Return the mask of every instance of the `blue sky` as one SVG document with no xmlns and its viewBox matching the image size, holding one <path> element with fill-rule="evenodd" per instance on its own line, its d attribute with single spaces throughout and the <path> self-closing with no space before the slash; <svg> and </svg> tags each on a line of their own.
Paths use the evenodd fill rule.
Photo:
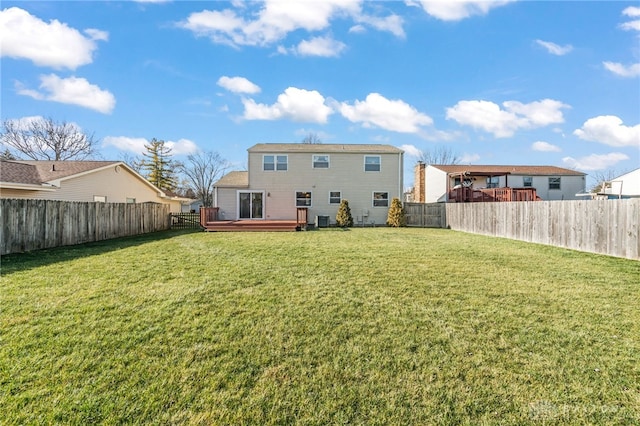
<svg viewBox="0 0 640 426">
<path fill-rule="evenodd" d="M 419 152 L 447 147 L 469 164 L 552 165 L 576 169 L 592 175 L 609 170 L 623 172 L 640 167 L 640 3 L 619 1 L 303 1 L 283 0 L 254 2 L 234 1 L 2 1 L 0 17 L 2 39 L 1 120 L 27 120 L 35 115 L 71 122 L 100 139 L 101 159 L 128 159 L 142 151 L 144 143 L 153 138 L 167 140 L 178 160 L 197 150 L 218 152 L 237 169 L 246 168 L 247 148 L 257 143 L 298 142 L 312 132 L 325 143 L 386 143 L 405 149 L 405 187 L 413 184 L 412 168 Z"/>
</svg>

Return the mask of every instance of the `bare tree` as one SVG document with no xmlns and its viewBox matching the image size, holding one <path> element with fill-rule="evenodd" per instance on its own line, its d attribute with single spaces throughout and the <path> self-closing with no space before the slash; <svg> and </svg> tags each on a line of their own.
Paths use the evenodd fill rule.
<svg viewBox="0 0 640 426">
<path fill-rule="evenodd" d="M 57 122 L 50 118 L 37 117 L 29 120 L 5 120 L 0 135 L 0 143 L 6 147 L 33 160 L 82 160 L 90 157 L 95 154 L 97 143 L 93 135 L 86 134 L 75 123 Z"/>
<path fill-rule="evenodd" d="M 305 136 L 301 142 L 304 144 L 321 144 L 322 142 L 319 136 L 315 133 L 311 132 Z"/>
<path fill-rule="evenodd" d="M 595 182 L 590 189 L 590 192 L 597 193 L 603 190 L 603 183 L 610 181 L 616 177 L 624 173 L 619 173 L 614 169 L 608 169 L 606 170 L 598 171 L 594 173 L 589 177 Z"/>
<path fill-rule="evenodd" d="M 186 164 L 182 166 L 181 171 L 187 179 L 196 196 L 202 203 L 204 207 L 209 207 L 213 205 L 213 186 L 216 181 L 220 179 L 225 172 L 229 167 L 227 161 L 221 157 L 219 153 L 215 152 L 205 152 L 188 155 Z"/>
<path fill-rule="evenodd" d="M 431 150 L 426 151 L 422 151 L 422 152 L 418 160 L 428 165 L 430 164 L 435 165 L 452 165 L 459 164 L 461 160 L 458 156 L 450 147 L 441 146 L 437 146 Z"/>
</svg>

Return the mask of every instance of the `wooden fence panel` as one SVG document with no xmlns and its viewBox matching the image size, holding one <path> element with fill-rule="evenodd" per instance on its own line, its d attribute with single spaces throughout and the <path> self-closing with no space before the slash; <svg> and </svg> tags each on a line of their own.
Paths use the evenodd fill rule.
<svg viewBox="0 0 640 426">
<path fill-rule="evenodd" d="M 455 230 L 520 240 L 633 259 L 640 260 L 640 199 L 627 199 L 623 200 L 592 200 L 494 203 L 446 203 L 446 226 Z"/>
<path fill-rule="evenodd" d="M 6 254 L 83 243 L 165 230 L 169 229 L 169 205 L 148 203 L 138 204 L 106 203 L 91 203 L 22 199 L 0 199 L 0 254 Z"/>
</svg>

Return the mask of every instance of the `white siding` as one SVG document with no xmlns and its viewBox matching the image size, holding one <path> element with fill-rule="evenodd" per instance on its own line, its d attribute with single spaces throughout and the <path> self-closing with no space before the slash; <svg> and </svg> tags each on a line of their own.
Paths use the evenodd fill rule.
<svg viewBox="0 0 640 426">
<path fill-rule="evenodd" d="M 393 197 L 402 198 L 402 155 L 389 153 L 373 154 L 381 156 L 381 172 L 364 172 L 364 158 L 367 153 L 323 153 L 320 144 L 318 151 L 313 153 L 288 153 L 288 171 L 262 171 L 263 152 L 249 153 L 249 187 L 253 190 L 261 190 L 265 192 L 265 219 L 296 219 L 296 206 L 295 201 L 296 191 L 312 191 L 312 205 L 309 209 L 309 222 L 313 222 L 318 214 L 329 216 L 331 223 L 335 223 L 338 205 L 329 205 L 329 191 L 341 191 L 343 199 L 348 199 L 354 221 L 366 216 L 366 223 L 380 225 L 386 223 L 388 207 L 373 207 L 373 192 L 389 192 L 389 205 Z M 312 158 L 314 154 L 327 154 L 330 158 L 330 168 L 313 169 Z"/>
<path fill-rule="evenodd" d="M 432 166 L 427 166 L 425 170 L 425 203 L 443 202 L 446 201 L 447 189 L 447 173 Z"/>
</svg>

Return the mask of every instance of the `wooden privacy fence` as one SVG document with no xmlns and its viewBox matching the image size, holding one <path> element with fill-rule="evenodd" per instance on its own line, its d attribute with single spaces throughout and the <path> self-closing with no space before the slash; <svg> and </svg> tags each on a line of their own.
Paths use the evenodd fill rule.
<svg viewBox="0 0 640 426">
<path fill-rule="evenodd" d="M 428 204 L 420 203 L 405 203 L 404 206 L 407 226 L 434 228 L 442 228 L 446 227 L 445 218 L 445 209 L 446 207 L 444 203 L 432 203 Z"/>
<path fill-rule="evenodd" d="M 436 208 L 429 210 L 429 206 L 442 206 L 440 221 L 443 227 L 466 232 L 507 238 L 632 259 L 640 260 L 640 199 L 626 199 L 622 200 L 594 200 L 482 203 L 450 203 L 424 204 L 434 217 L 416 217 L 417 208 L 412 207 L 413 202 L 406 204 L 408 226 L 421 226 L 420 221 L 436 223 L 435 214 Z"/>
<path fill-rule="evenodd" d="M 165 204 L 143 203 L 137 204 L 78 202 L 25 199 L 0 199 L 0 254 L 5 254 L 70 245 L 154 232 L 169 229 L 169 206 Z"/>
</svg>

